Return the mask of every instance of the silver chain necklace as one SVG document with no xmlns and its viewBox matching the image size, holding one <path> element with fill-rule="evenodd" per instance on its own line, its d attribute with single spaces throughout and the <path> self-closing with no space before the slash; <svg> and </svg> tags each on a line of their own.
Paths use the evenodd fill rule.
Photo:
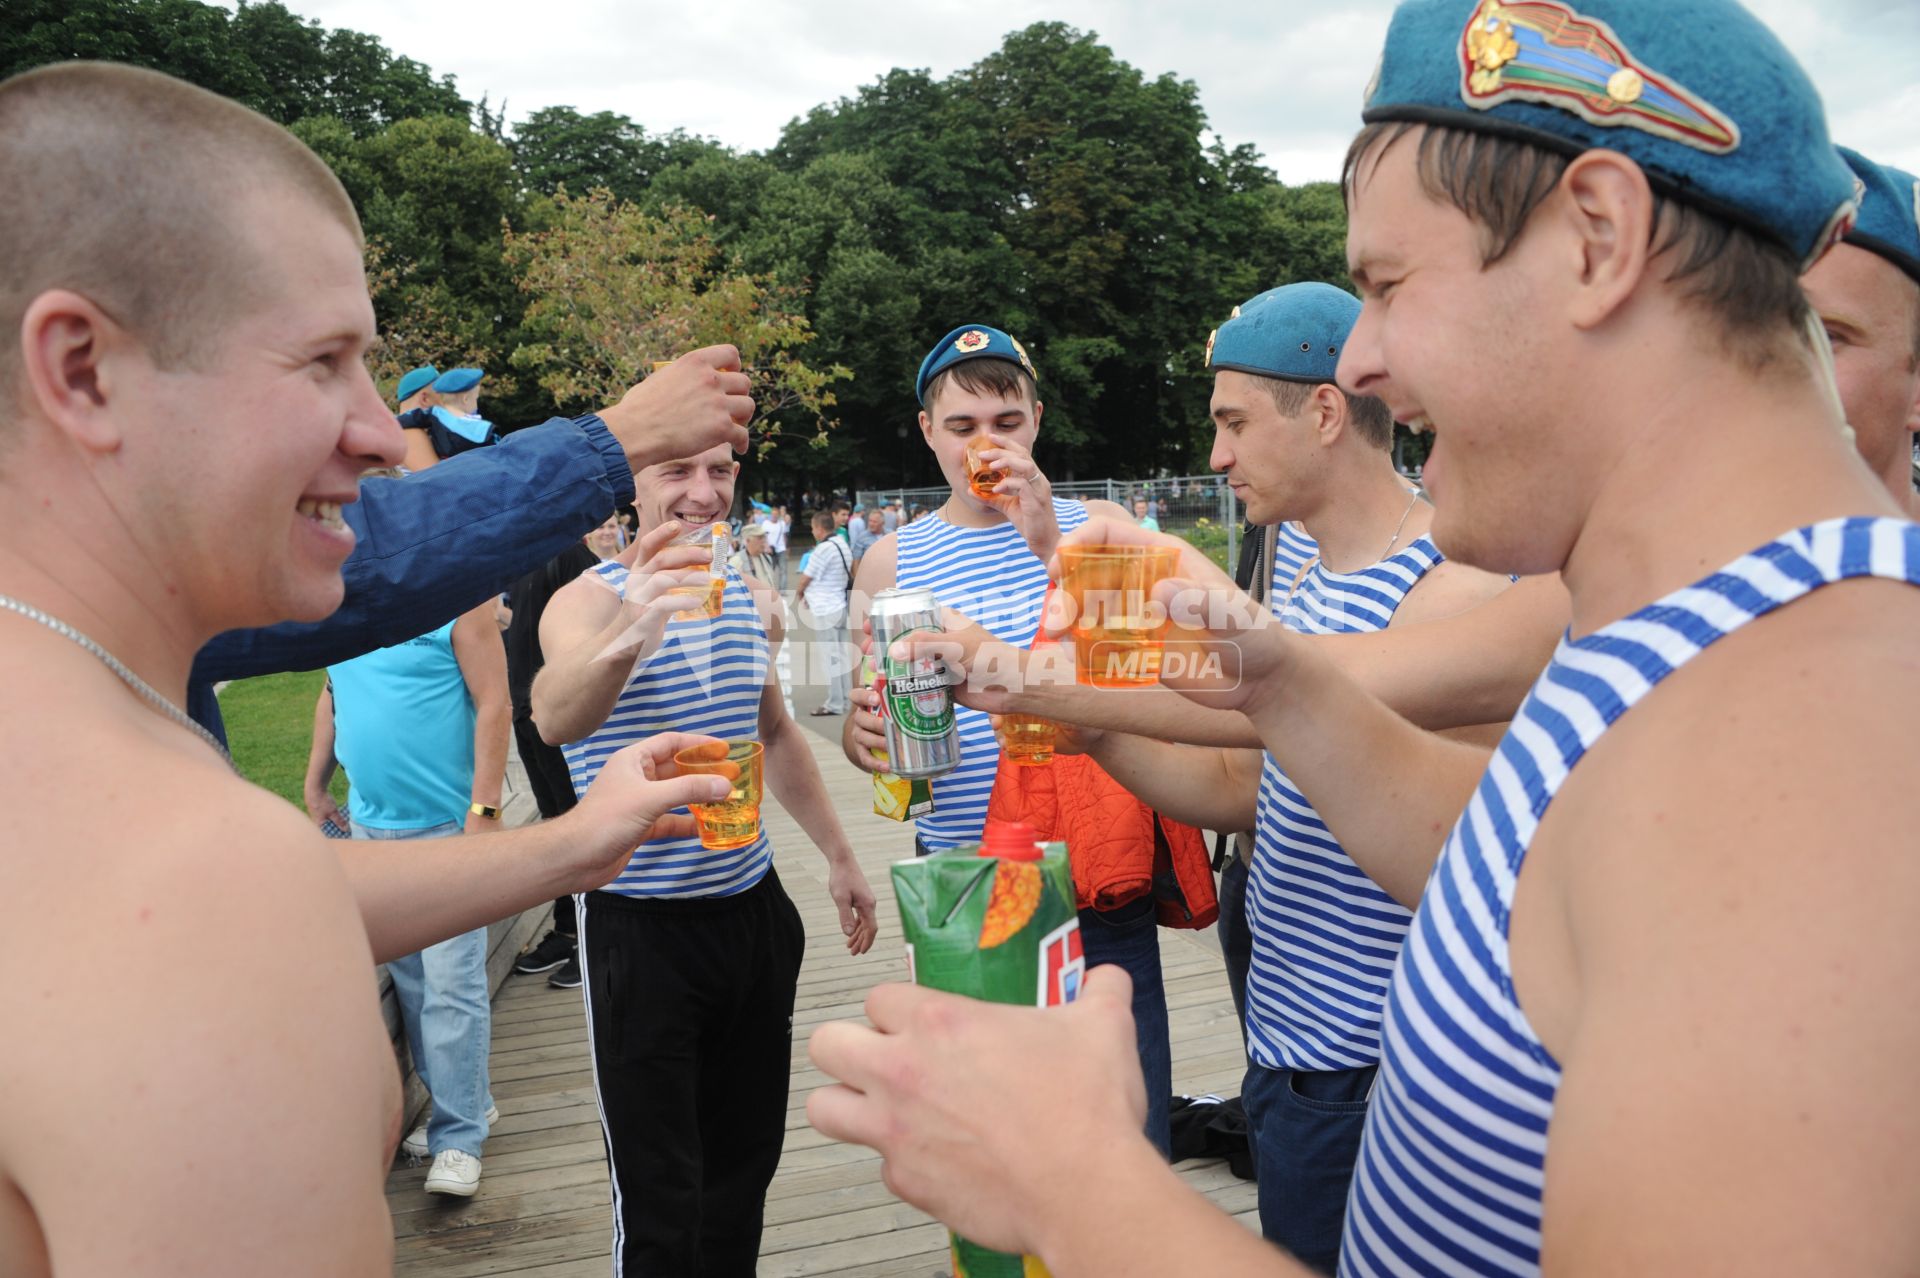
<svg viewBox="0 0 1920 1278">
<path fill-rule="evenodd" d="M 229 752 L 216 737 L 155 690 L 96 641 L 72 626 L 31 605 L 0 593 L 0 608 L 20 615 L 38 623 L 73 642 L 95 657 L 142 699 L 165 716 L 204 740 L 237 773 Z"/>
<path fill-rule="evenodd" d="M 1406 522 L 1420 497 L 1420 493 L 1417 489 L 1411 491 L 1409 501 L 1387 545 L 1375 561 L 1384 560 L 1398 543 Z M 1282 611 L 1290 605 L 1298 589 L 1314 566 L 1322 560 L 1317 550 L 1303 565 L 1289 590 L 1282 607 Z"/>
</svg>

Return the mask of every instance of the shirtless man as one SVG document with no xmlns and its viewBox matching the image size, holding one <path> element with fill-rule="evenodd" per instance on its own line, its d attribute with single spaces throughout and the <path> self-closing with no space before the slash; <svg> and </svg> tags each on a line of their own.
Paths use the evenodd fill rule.
<svg viewBox="0 0 1920 1278">
<path fill-rule="evenodd" d="M 337 517 L 365 469 L 398 461 L 401 434 L 361 362 L 374 333 L 354 209 L 330 171 L 285 131 L 233 103 L 149 71 L 76 62 L 22 75 L 0 89 L 0 588 L 0 713 L 16 743 L 0 782 L 0 969 L 12 974 L 0 998 L 0 1264 L 8 1274 L 378 1273 L 391 1266 L 392 1238 L 382 1184 L 398 1133 L 400 1086 L 375 998 L 370 965 L 613 875 L 640 838 L 689 827 L 664 812 L 725 791 L 713 778 L 653 779 L 678 738 L 654 739 L 612 763 L 572 815 L 522 831 L 393 849 L 324 839 L 295 810 L 242 780 L 177 710 L 195 651 L 222 629 L 325 616 L 341 599 L 340 565 L 353 543 Z M 700 450 L 723 438 L 705 431 L 669 446 Z M 205 937 L 222 936 L 222 962 L 205 962 Z"/>
<path fill-rule="evenodd" d="M 1556 49 L 1584 29 L 1627 64 L 1565 63 L 1599 79 L 1577 96 L 1527 92 L 1549 50 L 1534 9 L 1424 0 L 1400 9 L 1349 165 L 1349 263 L 1367 305 L 1339 370 L 1343 387 L 1384 397 L 1401 419 L 1434 428 L 1435 540 L 1456 559 L 1517 573 L 1562 569 L 1572 600 L 1572 631 L 1492 761 L 1397 722 L 1273 628 L 1215 635 L 1246 683 L 1190 688 L 1203 701 L 1245 709 L 1265 737 L 1346 723 L 1345 768 L 1303 788 L 1352 850 L 1338 814 L 1399 824 L 1407 871 L 1433 859 L 1414 832 L 1454 827 L 1430 876 L 1387 1002 L 1382 1073 L 1349 1209 L 1343 1273 L 1869 1273 L 1910 1269 L 1920 1231 L 1906 1205 L 1920 1173 L 1919 1107 L 1903 1077 L 1920 1037 L 1907 993 L 1920 969 L 1910 918 L 1920 867 L 1907 855 L 1920 804 L 1906 777 L 1920 688 L 1910 642 L 1920 618 L 1920 533 L 1853 453 L 1796 278 L 1844 227 L 1852 177 L 1827 147 L 1819 101 L 1784 47 L 1736 4 L 1698 0 L 1683 12 L 1634 0 L 1591 0 L 1554 32 Z M 814 1096 L 816 1126 L 882 1148 L 893 1186 L 986 1243 L 1035 1248 L 1060 1272 L 1296 1272 L 1174 1186 L 1125 1135 L 1141 1103 L 1125 1062 L 1124 980 L 1095 972 L 1080 1006 L 1053 1015 L 974 1007 L 915 990 L 880 989 L 868 1005 L 878 1033 L 844 1025 L 815 1032 L 815 1058 L 853 1087 Z M 949 1121 L 1007 1082 L 981 1063 L 1006 1059 L 1045 1083 L 983 1125 Z M 1665 101 L 1692 124 L 1631 106 L 1652 75 L 1684 88 Z M 1339 788 L 1341 771 L 1409 800 L 1365 810 Z M 1564 103 L 1618 102 L 1598 125 Z M 1092 1149 L 1098 1166 L 1070 1166 L 1047 1150 Z"/>
</svg>

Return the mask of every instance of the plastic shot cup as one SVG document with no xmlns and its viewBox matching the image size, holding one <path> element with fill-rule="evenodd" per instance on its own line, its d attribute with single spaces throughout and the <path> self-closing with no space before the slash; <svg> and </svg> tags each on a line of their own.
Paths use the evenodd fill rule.
<svg viewBox="0 0 1920 1278">
<path fill-rule="evenodd" d="M 759 811 L 763 793 L 763 745 L 757 741 L 730 741 L 689 747 L 676 753 L 673 759 L 680 772 L 719 775 L 729 780 L 731 788 L 727 798 L 717 803 L 689 805 L 697 823 L 701 845 L 709 850 L 725 850 L 744 846 L 754 841 L 760 833 Z"/>
<path fill-rule="evenodd" d="M 722 610 L 727 559 L 730 553 L 730 535 L 726 523 L 694 526 L 673 539 L 672 546 L 699 546 L 711 549 L 707 581 L 697 584 L 680 584 L 669 587 L 667 593 L 688 599 L 687 605 L 672 615 L 677 620 L 694 620 L 717 618 Z"/>
<path fill-rule="evenodd" d="M 1169 622 L 1166 610 L 1152 602 L 1153 586 L 1173 575 L 1179 558 L 1176 548 L 1103 545 L 1061 547 L 1061 588 L 1072 602 L 1072 629 L 1077 683 L 1112 688 L 1147 686 L 1158 682 L 1161 652 Z"/>
<path fill-rule="evenodd" d="M 993 468 L 980 459 L 980 454 L 983 450 L 1000 447 L 1003 441 L 984 433 L 975 435 L 968 440 L 965 450 L 965 459 L 970 489 L 975 496 L 989 501 L 997 497 L 993 487 L 1009 476 L 1006 470 Z"/>
<path fill-rule="evenodd" d="M 1056 745 L 1058 726 L 1054 721 L 1033 715 L 1011 714 L 1001 717 L 995 733 L 1010 762 L 1020 766 L 1044 766 L 1052 762 Z"/>
</svg>

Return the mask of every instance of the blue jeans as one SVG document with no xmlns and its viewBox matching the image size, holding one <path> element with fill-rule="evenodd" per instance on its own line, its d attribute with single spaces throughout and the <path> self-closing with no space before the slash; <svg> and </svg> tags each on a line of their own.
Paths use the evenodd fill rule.
<svg viewBox="0 0 1920 1278">
<path fill-rule="evenodd" d="M 1241 1089 L 1257 1176 L 1258 1203 L 1263 1235 L 1318 1272 L 1332 1274 L 1337 1263 L 1348 1194 L 1361 1142 L 1369 1094 L 1377 1070 L 1375 1066 L 1333 1071 L 1276 1070 L 1250 1064 Z"/>
<path fill-rule="evenodd" d="M 491 1103 L 489 1091 L 490 1008 L 486 972 L 487 928 L 481 927 L 388 963 L 414 1065 L 433 1100 L 427 1138 L 432 1155 L 452 1148 L 478 1157 L 488 1130 L 484 1116 Z M 355 822 L 351 834 L 356 839 L 399 840 L 458 836 L 464 827 L 457 822 L 421 829 L 387 830 L 365 827 Z"/>
<path fill-rule="evenodd" d="M 1246 988 L 1251 958 L 1251 939 L 1245 907 L 1248 867 L 1231 848 L 1219 877 L 1217 935 L 1222 951 L 1244 1045 L 1246 1041 Z"/>
<path fill-rule="evenodd" d="M 1079 917 L 1087 968 L 1109 963 L 1123 968 L 1133 980 L 1132 1010 L 1136 1028 L 1137 1047 L 1145 1080 L 1148 1111 L 1145 1133 L 1164 1158 L 1170 1157 L 1169 1111 L 1171 1095 L 1171 1059 L 1168 1016 L 1158 942 L 1155 905 L 1151 896 L 1144 896 L 1110 911 L 1080 910 Z"/>
</svg>

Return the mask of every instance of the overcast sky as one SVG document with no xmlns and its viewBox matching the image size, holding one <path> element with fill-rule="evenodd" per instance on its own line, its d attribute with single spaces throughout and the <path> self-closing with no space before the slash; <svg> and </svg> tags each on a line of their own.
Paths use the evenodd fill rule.
<svg viewBox="0 0 1920 1278">
<path fill-rule="evenodd" d="M 1392 0 L 1220 0 L 1201 6 L 1154 0 L 1000 0 L 824 0 L 702 0 L 693 4 L 638 0 L 287 0 L 304 17 L 377 35 L 392 49 L 455 76 L 464 96 L 507 102 L 510 120 L 551 104 L 621 112 L 655 133 L 679 128 L 749 151 L 767 148 L 789 120 L 816 105 L 847 96 L 893 67 L 925 67 L 942 76 L 992 53 L 1006 33 L 1035 21 L 1059 20 L 1096 33 L 1117 55 L 1151 77 L 1166 71 L 1195 82 L 1212 126 L 1229 146 L 1251 141 L 1286 182 L 1332 179 L 1358 119 L 1360 97 L 1379 52 Z M 1920 172 L 1920 4 L 1912 0 L 1748 0 L 1810 71 L 1825 98 L 1834 137 L 1876 159 Z M 1675 0 L 1675 21 L 1685 20 L 1686 0 Z"/>
</svg>

